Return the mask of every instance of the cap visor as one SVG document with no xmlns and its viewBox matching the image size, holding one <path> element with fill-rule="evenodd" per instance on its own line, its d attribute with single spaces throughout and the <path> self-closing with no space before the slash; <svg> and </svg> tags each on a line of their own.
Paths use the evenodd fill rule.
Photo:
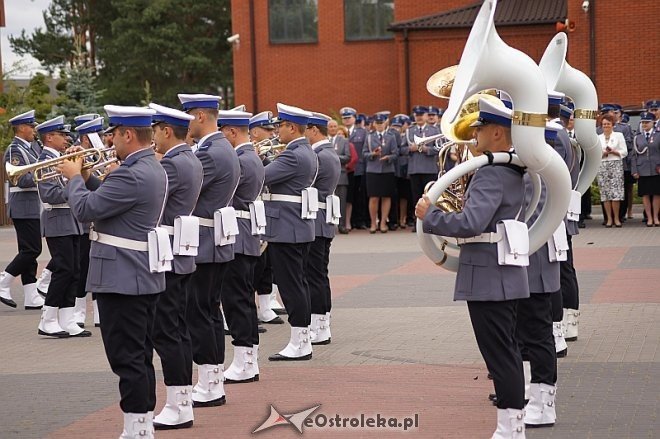
<svg viewBox="0 0 660 439">
<path fill-rule="evenodd" d="M 103 130 L 103 134 L 110 134 L 119 126 L 111 126 Z"/>
</svg>

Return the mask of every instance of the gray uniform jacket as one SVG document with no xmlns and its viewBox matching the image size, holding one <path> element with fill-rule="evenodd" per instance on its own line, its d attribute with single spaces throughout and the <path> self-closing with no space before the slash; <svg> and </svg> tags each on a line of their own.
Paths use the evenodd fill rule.
<svg viewBox="0 0 660 439">
<path fill-rule="evenodd" d="M 519 167 L 499 166 L 484 166 L 475 173 L 466 192 L 466 199 L 463 211 L 459 213 L 445 213 L 433 206 L 428 210 L 423 222 L 423 232 L 452 237 L 473 237 L 485 232 L 496 232 L 496 222 L 507 219 L 514 219 L 520 210 L 523 202 L 524 192 L 522 172 Z M 455 286 L 454 300 L 483 301 L 500 301 L 525 298 L 529 297 L 529 291 L 526 267 L 508 266 L 499 265 L 496 244 L 474 243 L 461 246 L 459 257 L 459 266 Z"/>
<path fill-rule="evenodd" d="M 318 158 L 319 169 L 318 174 L 314 183 L 314 187 L 318 190 L 319 201 L 326 204 L 326 196 L 334 194 L 340 175 L 340 161 L 332 145 L 328 142 L 315 147 L 314 150 Z M 319 209 L 315 223 L 315 236 L 319 237 L 332 238 L 335 236 L 335 225 L 326 223 L 326 209 Z"/>
<path fill-rule="evenodd" d="M 237 210 L 249 212 L 249 204 L 254 201 L 260 194 L 263 187 L 265 176 L 265 172 L 263 164 L 251 143 L 245 143 L 236 150 L 240 165 L 240 174 L 239 185 L 233 199 L 233 207 Z M 234 245 L 234 252 L 237 253 L 252 256 L 260 256 L 260 241 L 259 236 L 252 236 L 251 220 L 238 218 L 239 234 Z"/>
<path fill-rule="evenodd" d="M 398 157 L 398 149 L 395 138 L 392 134 L 385 132 L 381 136 L 375 131 L 368 134 L 363 153 L 366 164 L 366 172 L 379 174 L 390 173 L 395 173 L 395 168 Z M 381 154 L 379 157 L 372 152 L 381 146 Z M 382 161 L 381 158 L 387 158 Z"/>
<path fill-rule="evenodd" d="M 203 167 L 203 179 L 202 188 L 193 215 L 201 218 L 213 219 L 215 210 L 232 205 L 232 198 L 237 186 L 240 174 L 240 166 L 238 158 L 232 146 L 220 131 L 202 139 L 203 143 L 199 144 L 196 154 Z M 216 263 L 232 261 L 234 257 L 233 245 L 215 246 L 214 233 L 213 228 L 200 226 L 200 239 L 198 253 L 195 263 Z"/>
<path fill-rule="evenodd" d="M 438 174 L 438 153 L 431 145 L 423 146 L 423 152 L 418 152 L 414 142 L 414 136 L 425 137 L 440 133 L 439 128 L 428 125 L 421 126 L 414 124 L 407 129 L 401 149 L 401 153 L 409 156 L 408 161 L 408 175 L 419 174 Z"/>
<path fill-rule="evenodd" d="M 9 183 L 10 191 L 8 199 L 8 213 L 11 218 L 16 219 L 39 219 L 40 215 L 41 205 L 37 191 L 37 186 L 33 179 L 33 175 L 31 172 L 26 174 L 18 180 L 17 187 Z M 4 158 L 5 162 L 17 166 L 22 166 L 35 163 L 39 157 L 39 153 L 29 144 L 25 140 L 14 137 L 11 143 L 6 150 Z"/>
<path fill-rule="evenodd" d="M 81 176 L 76 176 L 67 183 L 65 193 L 75 217 L 82 222 L 93 221 L 96 232 L 133 240 L 146 242 L 149 231 L 156 226 L 166 194 L 167 175 L 155 157 L 154 151 L 149 147 L 132 154 L 115 170 L 107 176 L 103 182 L 92 176 L 86 183 Z M 148 252 L 124 249 L 92 241 L 91 245 L 86 290 L 97 293 L 116 293 L 128 295 L 140 295 L 161 293 L 165 288 L 165 273 L 150 273 Z"/>
<path fill-rule="evenodd" d="M 359 158 L 358 162 L 355 169 L 354 174 L 356 176 L 360 176 L 365 174 L 366 165 L 363 156 L 363 149 L 365 145 L 366 138 L 368 133 L 366 129 L 359 127 L 355 126 L 349 136 L 349 141 L 353 144 Z"/>
<path fill-rule="evenodd" d="M 338 185 L 349 185 L 348 177 L 346 171 L 346 165 L 350 160 L 351 157 L 349 141 L 345 138 L 341 136 L 335 136 L 332 142 L 332 144 L 339 159 L 341 166 L 341 171 L 339 179 Z"/>
<path fill-rule="evenodd" d="M 193 212 L 198 198 L 203 177 L 203 167 L 189 146 L 184 143 L 173 148 L 166 153 L 159 162 L 167 174 L 168 180 L 168 198 L 161 223 L 173 227 L 176 216 L 188 216 Z M 172 267 L 175 274 L 188 274 L 194 272 L 196 268 L 194 256 L 185 256 L 175 255 Z M 173 242 L 173 235 L 169 239 Z"/>
<path fill-rule="evenodd" d="M 395 165 L 395 176 L 405 178 L 407 175 L 407 164 L 408 156 L 401 156 L 400 149 L 403 144 L 403 138 L 399 130 L 393 127 L 389 127 L 386 132 L 390 134 L 395 137 L 396 142 L 397 150 L 397 161 Z M 402 167 L 402 160 L 406 166 L 405 169 L 405 173 Z"/>
<path fill-rule="evenodd" d="M 61 177 L 59 178 L 51 179 L 38 183 L 39 197 L 44 204 L 44 208 L 41 215 L 41 234 L 45 237 L 60 237 L 74 235 L 80 235 L 84 232 L 83 225 L 74 217 L 70 208 L 58 207 L 53 207 L 59 205 L 66 205 L 65 190 L 65 186 Z M 44 148 L 38 160 L 43 161 L 58 157 L 50 148 Z"/>
<path fill-rule="evenodd" d="M 558 152 L 568 167 L 571 179 L 571 187 L 576 188 L 580 170 L 580 165 L 578 157 L 568 134 L 565 130 L 560 130 L 557 135 L 555 150 Z M 578 221 L 570 221 L 565 217 L 564 221 L 568 235 L 573 236 L 579 234 Z"/>
<path fill-rule="evenodd" d="M 638 174 L 643 177 L 654 176 L 658 175 L 656 171 L 656 167 L 660 162 L 660 132 L 653 131 L 648 142 L 644 131 L 636 136 L 634 140 L 635 146 L 633 149 L 631 161 L 631 174 Z"/>
<path fill-rule="evenodd" d="M 300 138 L 289 143 L 284 151 L 271 163 L 265 167 L 265 183 L 272 194 L 300 196 L 303 189 L 311 185 L 317 170 L 317 165 L 316 155 L 306 139 Z M 301 204 L 281 201 L 265 201 L 265 211 L 267 218 L 266 233 L 263 238 L 269 242 L 294 243 L 314 242 L 315 230 L 314 220 L 301 218 Z"/>
</svg>

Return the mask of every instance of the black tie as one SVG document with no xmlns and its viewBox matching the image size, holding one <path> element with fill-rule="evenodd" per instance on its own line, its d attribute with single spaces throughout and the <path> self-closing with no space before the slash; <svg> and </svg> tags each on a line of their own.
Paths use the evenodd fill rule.
<svg viewBox="0 0 660 439">
<path fill-rule="evenodd" d="M 383 138 L 381 133 L 378 133 L 379 143 L 381 146 L 382 144 L 382 142 Z"/>
<path fill-rule="evenodd" d="M 646 142 L 649 143 L 650 139 L 650 134 L 648 131 L 646 134 Z"/>
</svg>

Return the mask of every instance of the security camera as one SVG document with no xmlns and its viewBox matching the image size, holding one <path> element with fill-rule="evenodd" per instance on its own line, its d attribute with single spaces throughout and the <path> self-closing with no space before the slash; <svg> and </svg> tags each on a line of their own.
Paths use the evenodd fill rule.
<svg viewBox="0 0 660 439">
<path fill-rule="evenodd" d="M 589 0 L 584 0 L 582 4 L 582 8 L 585 13 L 588 12 L 590 4 Z"/>
<path fill-rule="evenodd" d="M 239 42 L 240 35 L 238 34 L 234 34 L 227 38 L 227 42 L 231 44 L 238 44 Z M 589 3 L 587 2 L 586 2 L 587 4 Z"/>
</svg>

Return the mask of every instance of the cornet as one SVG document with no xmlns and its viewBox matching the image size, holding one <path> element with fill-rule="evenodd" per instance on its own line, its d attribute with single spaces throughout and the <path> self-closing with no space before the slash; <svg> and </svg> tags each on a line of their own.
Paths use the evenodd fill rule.
<svg viewBox="0 0 660 439">
<path fill-rule="evenodd" d="M 107 148 L 102 150 L 92 149 L 85 150 L 63 155 L 59 157 L 23 166 L 15 166 L 8 162 L 5 164 L 8 180 L 16 187 L 19 179 L 28 173 L 33 173 L 33 179 L 37 183 L 60 177 L 61 173 L 53 169 L 56 166 L 66 160 L 76 160 L 80 157 L 83 161 L 82 169 L 86 170 L 95 169 L 99 169 L 117 161 L 117 158 L 107 158 L 107 154 L 112 152 L 115 148 Z"/>
</svg>

